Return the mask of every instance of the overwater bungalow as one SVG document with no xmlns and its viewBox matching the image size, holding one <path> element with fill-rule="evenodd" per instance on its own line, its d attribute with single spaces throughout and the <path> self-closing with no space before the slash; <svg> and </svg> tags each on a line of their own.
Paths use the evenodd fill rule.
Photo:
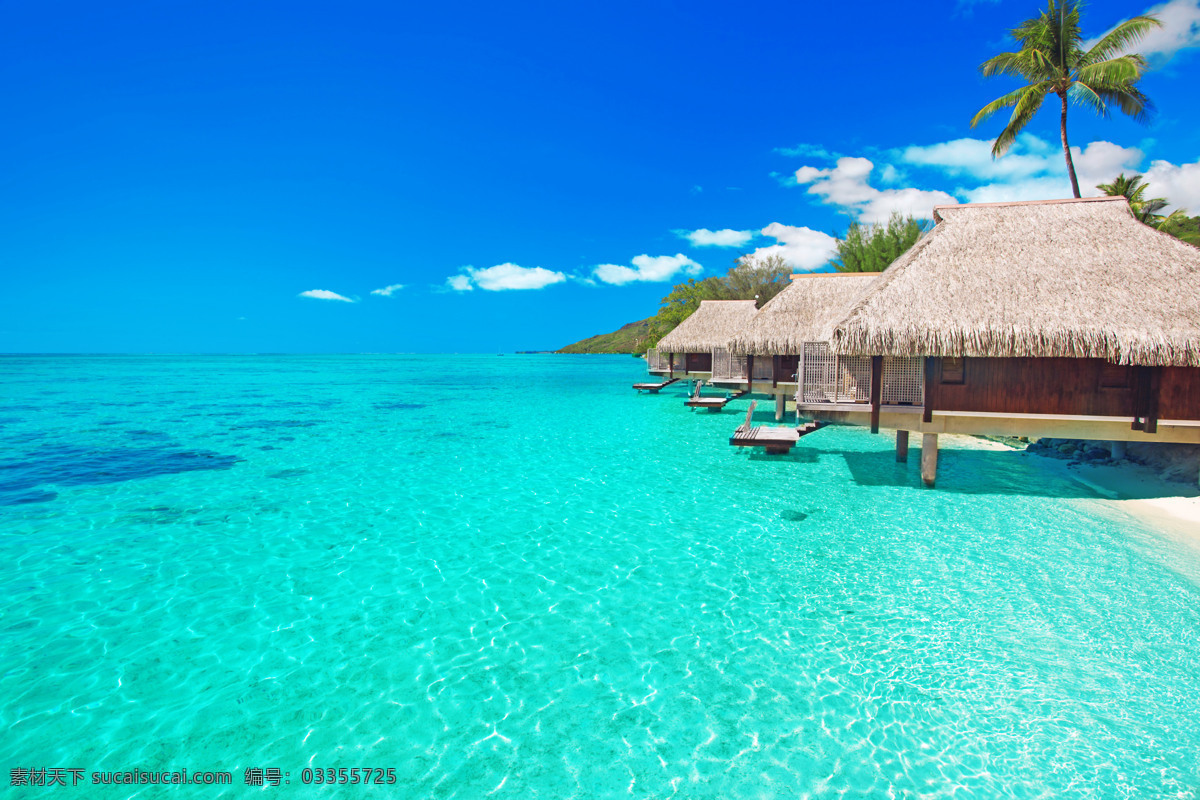
<svg viewBox="0 0 1200 800">
<path fill-rule="evenodd" d="M 909 431 L 922 433 L 922 478 L 933 486 L 939 433 L 1055 437 L 1112 441 L 1116 451 L 1127 441 L 1200 443 L 1200 250 L 1135 220 L 1124 197 L 941 206 L 934 208 L 935 227 L 879 277 L 832 332 L 829 369 L 805 370 L 797 397 L 799 413 L 816 418 L 897 430 L 897 459 L 906 458 Z"/>
<path fill-rule="evenodd" d="M 769 302 L 731 338 L 727 347 L 714 350 L 712 366 L 713 385 L 775 396 L 776 402 L 776 419 L 783 418 L 785 398 L 794 398 L 807 360 L 808 369 L 813 369 L 818 354 L 826 354 L 833 328 L 863 296 L 879 273 L 817 273 L 792 276 L 792 283 Z M 822 355 L 821 368 L 830 359 Z"/>
<path fill-rule="evenodd" d="M 756 302 L 752 300 L 719 301 L 705 300 L 700 303 L 699 307 L 673 330 L 661 339 L 656 348 L 647 353 L 648 368 L 651 373 L 671 378 L 684 377 L 706 380 L 712 377 L 714 351 L 727 347 L 732 336 L 753 318 L 757 311 Z"/>
</svg>

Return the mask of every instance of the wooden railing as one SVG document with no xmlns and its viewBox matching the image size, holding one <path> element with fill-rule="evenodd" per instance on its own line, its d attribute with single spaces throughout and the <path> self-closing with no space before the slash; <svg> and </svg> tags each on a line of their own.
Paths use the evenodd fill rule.
<svg viewBox="0 0 1200 800">
<path fill-rule="evenodd" d="M 771 356 L 755 356 L 753 366 L 753 374 L 752 379 L 755 381 L 771 381 L 773 378 L 773 360 Z"/>
<path fill-rule="evenodd" d="M 745 355 L 732 354 L 727 348 L 714 348 L 712 356 L 712 380 L 719 382 L 738 382 L 746 380 L 747 359 Z"/>
<path fill-rule="evenodd" d="M 798 375 L 803 376 L 797 392 L 797 401 L 802 404 L 868 403 L 870 399 L 871 373 L 871 356 L 839 356 L 831 352 L 826 343 L 805 343 Z M 884 358 L 882 368 L 881 403 L 885 405 L 922 405 L 924 398 L 923 358 Z"/>
<path fill-rule="evenodd" d="M 653 371 L 665 371 L 669 369 L 670 363 L 669 354 L 661 353 L 656 349 L 649 349 L 646 354 L 648 370 Z"/>
</svg>

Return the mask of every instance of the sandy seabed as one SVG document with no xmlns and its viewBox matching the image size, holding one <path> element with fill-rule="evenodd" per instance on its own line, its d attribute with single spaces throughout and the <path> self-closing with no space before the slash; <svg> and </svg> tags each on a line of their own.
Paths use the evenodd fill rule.
<svg viewBox="0 0 1200 800">
<path fill-rule="evenodd" d="M 1138 519 L 1171 538 L 1186 542 L 1200 550 L 1200 484 L 1191 484 L 1164 479 L 1154 468 L 1131 462 L 1115 465 L 1099 465 L 1066 462 L 1031 454 L 1030 458 L 1038 458 L 1069 476 L 1096 490 L 1106 498 L 1103 502 Z"/>
</svg>

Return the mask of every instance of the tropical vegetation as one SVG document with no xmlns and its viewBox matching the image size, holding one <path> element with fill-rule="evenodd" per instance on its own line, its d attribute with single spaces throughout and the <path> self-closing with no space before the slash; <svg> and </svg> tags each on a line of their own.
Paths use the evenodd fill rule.
<svg viewBox="0 0 1200 800">
<path fill-rule="evenodd" d="M 1183 210 L 1178 209 L 1168 214 L 1159 214 L 1171 203 L 1165 198 L 1146 198 L 1148 187 L 1141 173 L 1128 176 L 1122 173 L 1109 183 L 1096 186 L 1108 196 L 1123 196 L 1128 200 L 1132 213 L 1139 221 L 1194 244 L 1199 244 L 1197 233 L 1197 229 L 1200 218 L 1189 218 Z"/>
<path fill-rule="evenodd" d="M 911 215 L 903 216 L 897 212 L 892 214 L 887 223 L 875 225 L 863 225 L 857 222 L 850 225 L 844 238 L 837 242 L 837 256 L 832 263 L 839 272 L 878 272 L 883 270 L 905 252 L 932 227 L 929 221 L 916 219 Z"/>
<path fill-rule="evenodd" d="M 558 350 L 557 353 L 605 353 L 626 354 L 644 351 L 644 344 L 648 337 L 650 326 L 653 318 L 649 318 L 626 324 L 614 332 L 592 336 Z"/>
<path fill-rule="evenodd" d="M 1013 108 L 1008 123 L 993 143 L 992 154 L 998 158 L 1010 149 L 1018 135 L 1033 118 L 1049 95 L 1056 95 L 1060 103 L 1060 135 L 1074 197 L 1081 196 L 1067 135 L 1068 108 L 1072 104 L 1089 107 L 1105 118 L 1114 105 L 1123 113 L 1139 121 L 1145 122 L 1153 111 L 1152 103 L 1136 86 L 1147 66 L 1146 58 L 1140 54 L 1125 52 L 1151 29 L 1162 25 L 1154 15 L 1139 15 L 1121 23 L 1087 50 L 1083 49 L 1079 0 L 1049 0 L 1047 10 L 1037 17 L 1026 20 L 1010 32 L 1020 47 L 1017 51 L 1000 53 L 982 64 L 979 68 L 985 77 L 1005 75 L 1025 80 L 1025 85 L 1002 96 L 982 108 L 971 121 L 972 128 L 1003 109 Z"/>
<path fill-rule="evenodd" d="M 792 270 L 780 255 L 757 256 L 750 254 L 736 258 L 734 266 L 725 275 L 706 278 L 702 280 L 690 279 L 673 287 L 667 296 L 661 300 L 658 313 L 649 319 L 629 324 L 614 332 L 584 339 L 557 351 L 565 353 L 641 353 L 650 348 L 698 308 L 701 300 L 756 300 L 759 308 L 789 285 Z"/>
<path fill-rule="evenodd" d="M 698 308 L 702 300 L 755 300 L 760 308 L 788 285 L 792 270 L 779 254 L 762 257 L 744 255 L 735 260 L 735 265 L 724 276 L 707 278 L 699 281 L 691 279 L 674 286 L 669 294 L 660 301 L 660 309 L 651 322 L 650 333 L 646 347 L 650 348 Z"/>
</svg>

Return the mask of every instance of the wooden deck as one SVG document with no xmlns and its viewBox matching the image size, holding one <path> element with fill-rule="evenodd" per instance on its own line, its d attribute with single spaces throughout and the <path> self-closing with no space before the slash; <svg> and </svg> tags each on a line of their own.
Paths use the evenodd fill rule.
<svg viewBox="0 0 1200 800">
<path fill-rule="evenodd" d="M 689 398 L 685 403 L 686 407 L 699 408 L 706 408 L 712 411 L 717 411 L 722 409 L 730 402 L 747 394 L 747 391 L 741 391 L 734 394 L 723 397 L 702 397 L 697 394 Z"/>
<path fill-rule="evenodd" d="M 647 391 L 651 393 L 656 393 L 663 388 L 681 380 L 680 378 L 673 378 L 664 382 L 658 383 L 637 383 L 633 384 L 633 388 L 638 391 Z"/>
<path fill-rule="evenodd" d="M 751 426 L 751 420 L 757 401 L 753 401 L 748 409 L 745 422 L 735 430 L 729 441 L 730 445 L 737 447 L 764 447 L 767 454 L 787 454 L 799 439 L 826 426 L 826 422 L 811 422 L 797 428 L 783 427 Z"/>
<path fill-rule="evenodd" d="M 771 427 L 760 426 L 747 429 L 738 428 L 730 439 L 730 445 L 741 447 L 763 447 L 768 454 L 785 454 L 791 450 L 800 437 L 799 430 L 789 427 Z"/>
<path fill-rule="evenodd" d="M 730 439 L 730 445 L 742 447 L 764 447 L 767 454 L 787 454 L 799 439 L 824 427 L 829 423 L 822 422 L 810 422 L 798 428 L 782 427 L 768 427 L 760 426 L 747 429 L 739 427 Z"/>
</svg>

